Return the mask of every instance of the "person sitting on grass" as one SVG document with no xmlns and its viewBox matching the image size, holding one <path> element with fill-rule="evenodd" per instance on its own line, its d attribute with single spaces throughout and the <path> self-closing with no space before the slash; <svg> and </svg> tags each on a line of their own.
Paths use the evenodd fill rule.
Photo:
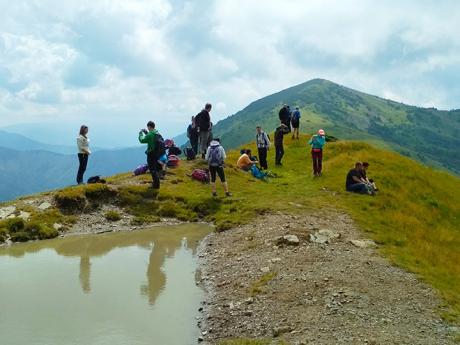
<svg viewBox="0 0 460 345">
<path fill-rule="evenodd" d="M 378 191 L 378 189 L 373 179 L 369 179 L 367 176 L 367 170 L 369 166 L 369 164 L 368 162 L 364 162 L 362 163 L 361 178 L 362 182 L 367 184 L 373 191 Z"/>
<path fill-rule="evenodd" d="M 218 175 L 222 183 L 227 197 L 231 196 L 231 193 L 229 192 L 228 185 L 226 181 L 224 169 L 224 163 L 226 158 L 226 154 L 224 148 L 220 144 L 220 139 L 216 138 L 217 139 L 212 140 L 206 152 L 205 157 L 206 161 L 208 162 L 211 179 L 212 195 L 217 198 L 216 185 L 216 175 Z"/>
<path fill-rule="evenodd" d="M 248 150 L 242 150 L 242 154 L 239 158 L 237 162 L 237 166 L 241 169 L 245 171 L 247 171 L 251 170 L 252 166 L 256 164 L 257 162 L 257 160 L 254 161 L 251 156 L 251 150 L 247 149 Z"/>
<path fill-rule="evenodd" d="M 361 178 L 362 164 L 360 161 L 355 164 L 355 168 L 350 170 L 347 175 L 346 180 L 346 191 L 350 192 L 354 192 L 356 193 L 373 195 L 375 193 L 374 192 L 370 190 L 366 184 L 362 182 Z"/>
</svg>

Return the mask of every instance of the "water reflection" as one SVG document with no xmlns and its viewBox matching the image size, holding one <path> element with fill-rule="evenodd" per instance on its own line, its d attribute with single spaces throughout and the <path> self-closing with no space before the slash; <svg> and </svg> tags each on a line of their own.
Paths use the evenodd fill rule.
<svg viewBox="0 0 460 345">
<path fill-rule="evenodd" d="M 0 249 L 0 256 L 10 256 L 18 258 L 47 249 L 52 249 L 58 254 L 65 257 L 79 257 L 79 280 L 82 291 L 86 294 L 91 294 L 91 258 L 105 256 L 114 249 L 135 246 L 151 250 L 146 273 L 147 282 L 140 285 L 140 293 L 147 298 L 150 305 L 154 305 L 156 300 L 165 287 L 167 277 L 162 268 L 166 259 L 175 257 L 176 251 L 180 249 L 190 250 L 195 257 L 199 241 L 210 231 L 209 227 L 201 225 L 185 225 L 168 228 L 167 231 L 155 229 L 129 232 L 112 233 L 99 235 L 72 236 L 65 238 L 14 245 L 9 248 Z"/>
</svg>

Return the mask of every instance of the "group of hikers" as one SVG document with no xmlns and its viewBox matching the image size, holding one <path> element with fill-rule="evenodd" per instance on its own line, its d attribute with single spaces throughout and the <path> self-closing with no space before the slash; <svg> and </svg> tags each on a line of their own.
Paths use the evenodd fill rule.
<svg viewBox="0 0 460 345">
<path fill-rule="evenodd" d="M 187 134 L 191 148 L 187 148 L 185 152 L 188 159 L 195 159 L 197 155 L 201 154 L 201 158 L 207 162 L 209 171 L 212 195 L 217 197 L 216 180 L 218 175 L 227 196 L 231 196 L 225 176 L 224 166 L 226 158 L 226 152 L 222 146 L 219 138 L 214 138 L 212 131 L 213 126 L 210 114 L 213 106 L 208 102 L 202 111 L 192 117 L 191 122 L 187 129 Z M 169 139 L 165 141 L 157 130 L 154 121 L 148 121 L 146 129 L 140 130 L 138 138 L 139 142 L 147 145 L 146 153 L 147 159 L 146 170 L 149 170 L 152 177 L 152 187 L 158 190 L 160 186 L 160 181 L 164 176 L 167 166 L 171 165 L 171 160 L 177 160 L 182 151 Z M 259 157 L 252 156 L 251 150 L 243 149 L 237 163 L 238 168 L 244 171 L 252 171 L 254 176 L 268 176 L 260 171 L 268 171 L 267 155 L 272 143 L 269 136 L 260 126 L 256 126 L 255 131 L 255 141 Z M 279 112 L 280 125 L 275 129 L 274 137 L 275 157 L 275 165 L 282 166 L 282 161 L 284 154 L 284 136 L 292 132 L 292 139 L 299 139 L 299 131 L 301 114 L 298 106 L 292 112 L 290 106 L 285 103 Z M 357 162 L 354 168 L 349 171 L 346 178 L 346 191 L 372 195 L 378 190 L 373 180 L 367 178 L 366 172 L 369 166 L 368 162 Z M 322 173 L 323 147 L 326 143 L 326 132 L 320 128 L 307 143 L 311 146 L 311 153 L 314 177 L 320 177 Z M 82 184 L 84 175 L 91 152 L 89 148 L 88 126 L 82 125 L 77 139 L 79 164 L 77 183 Z"/>
</svg>

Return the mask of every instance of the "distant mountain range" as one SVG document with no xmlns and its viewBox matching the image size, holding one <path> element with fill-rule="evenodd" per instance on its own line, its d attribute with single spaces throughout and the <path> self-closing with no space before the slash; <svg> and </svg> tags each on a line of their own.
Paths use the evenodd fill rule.
<svg viewBox="0 0 460 345">
<path fill-rule="evenodd" d="M 66 155 L 42 150 L 24 151 L 14 150 L 0 147 L 0 201 L 10 200 L 19 196 L 59 188 L 70 185 L 75 184 L 76 173 L 78 168 L 78 161 L 76 155 Z M 131 171 L 137 166 L 145 162 L 144 147 L 138 147 L 119 150 L 103 150 L 93 153 L 90 157 L 88 168 L 85 178 L 95 175 L 99 175 L 108 176 L 123 172 Z"/>
<path fill-rule="evenodd" d="M 302 114 L 300 131 L 312 133 L 323 127 L 327 133 L 342 139 L 351 139 L 370 142 L 379 146 L 391 149 L 430 165 L 446 168 L 457 174 L 460 174 L 460 110 L 443 111 L 432 108 L 423 108 L 411 106 L 359 92 L 323 79 L 315 79 L 295 86 L 256 101 L 237 113 L 217 123 L 214 129 L 214 135 L 220 137 L 225 147 L 234 148 L 254 140 L 256 125 L 261 125 L 269 132 L 273 131 L 279 123 L 278 112 L 284 102 L 292 107 L 299 106 Z"/>
<path fill-rule="evenodd" d="M 0 147 L 7 148 L 20 151 L 41 150 L 46 151 L 57 153 L 68 154 L 74 153 L 76 150 L 75 146 L 52 145 L 39 142 L 40 141 L 33 140 L 23 135 L 15 133 L 11 133 L 6 131 L 0 130 Z"/>
</svg>

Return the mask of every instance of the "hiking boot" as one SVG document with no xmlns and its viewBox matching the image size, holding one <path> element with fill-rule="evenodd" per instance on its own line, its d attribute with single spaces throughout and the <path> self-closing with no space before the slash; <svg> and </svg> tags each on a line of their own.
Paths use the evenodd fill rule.
<svg viewBox="0 0 460 345">
<path fill-rule="evenodd" d="M 212 192 L 212 196 L 215 197 L 219 196 L 218 195 L 217 192 Z"/>
<path fill-rule="evenodd" d="M 228 192 L 227 192 L 224 194 L 228 197 L 231 197 L 232 195 L 232 193 Z"/>
</svg>

